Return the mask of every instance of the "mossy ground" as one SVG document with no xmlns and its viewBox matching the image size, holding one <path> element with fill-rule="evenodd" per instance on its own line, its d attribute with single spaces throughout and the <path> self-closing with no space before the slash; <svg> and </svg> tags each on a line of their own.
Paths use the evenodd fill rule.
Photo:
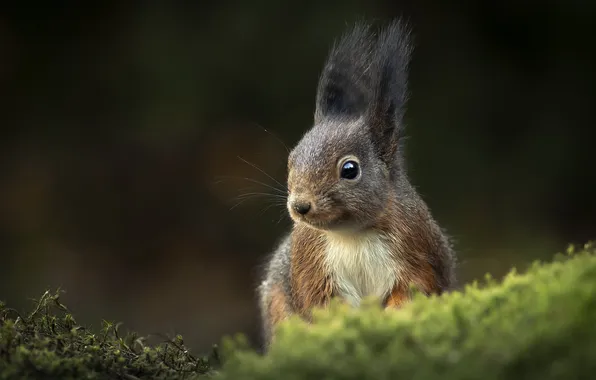
<svg viewBox="0 0 596 380">
<path fill-rule="evenodd" d="M 259 355 L 241 339 L 225 340 L 223 367 L 217 349 L 206 357 L 197 358 L 188 353 L 180 336 L 152 347 L 133 333 L 122 337 L 116 325 L 107 322 L 97 335 L 78 325 L 59 300 L 59 294 L 44 293 L 31 315 L 23 316 L 4 306 L 0 308 L 0 377 L 4 379 L 185 379 L 211 376 L 222 379 L 571 379 L 595 378 L 596 367 L 596 250 L 588 244 L 584 249 L 557 256 L 551 263 L 535 263 L 527 273 L 520 275 L 513 271 L 500 283 L 487 278 L 486 285 L 470 284 L 461 292 L 428 298 L 418 295 L 412 303 L 398 311 L 384 312 L 372 303 L 359 309 L 350 309 L 336 302 L 329 309 L 316 311 L 316 324 L 307 324 L 295 318 L 281 325 L 276 340 L 267 355 Z"/>
<path fill-rule="evenodd" d="M 0 379 L 157 379 L 188 379 L 210 375 L 219 362 L 219 358 L 216 348 L 209 356 L 197 358 L 189 353 L 181 336 L 162 339 L 162 343 L 153 346 L 146 344 L 146 339 L 133 333 L 123 335 L 119 330 L 119 325 L 105 321 L 101 330 L 95 333 L 78 324 L 65 306 L 60 301 L 60 290 L 55 293 L 46 292 L 37 302 L 35 309 L 28 315 L 22 315 L 0 303 Z"/>
</svg>

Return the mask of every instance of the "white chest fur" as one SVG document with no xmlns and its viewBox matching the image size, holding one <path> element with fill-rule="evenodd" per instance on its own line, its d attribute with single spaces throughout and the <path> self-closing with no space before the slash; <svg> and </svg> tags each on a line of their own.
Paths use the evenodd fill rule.
<svg viewBox="0 0 596 380">
<path fill-rule="evenodd" d="M 326 261 L 334 282 L 335 288 L 339 295 L 354 306 L 358 306 L 364 297 L 371 296 L 382 298 L 389 294 L 397 280 L 398 270 L 387 240 L 377 233 L 347 234 L 330 233 L 326 235 Z"/>
</svg>

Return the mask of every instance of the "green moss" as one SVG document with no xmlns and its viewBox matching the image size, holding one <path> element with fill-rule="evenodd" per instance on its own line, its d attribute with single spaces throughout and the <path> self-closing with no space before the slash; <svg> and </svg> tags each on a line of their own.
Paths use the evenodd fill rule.
<svg viewBox="0 0 596 380">
<path fill-rule="evenodd" d="M 152 347 L 134 333 L 122 336 L 117 325 L 105 322 L 102 330 L 96 334 L 79 325 L 59 301 L 59 293 L 43 295 L 31 315 L 21 316 L 15 311 L 0 304 L 0 379 L 188 379 L 210 377 L 225 379 L 473 379 L 571 379 L 592 378 L 596 367 L 596 250 L 588 245 L 577 253 L 573 249 L 549 263 L 535 263 L 527 273 L 520 275 L 513 271 L 500 283 L 488 277 L 485 285 L 471 284 L 465 290 L 438 297 L 416 296 L 413 302 L 400 310 L 384 312 L 371 302 L 360 309 L 352 309 L 338 303 L 326 310 L 317 310 L 314 324 L 310 325 L 294 318 L 281 325 L 275 342 L 267 355 L 260 355 L 250 348 L 243 337 L 226 341 L 225 361 L 219 373 L 221 361 L 216 349 L 206 358 L 197 358 L 188 353 L 180 336 Z"/>
<path fill-rule="evenodd" d="M 216 349 L 208 358 L 196 358 L 188 352 L 180 335 L 155 346 L 147 345 L 145 339 L 133 333 L 122 335 L 119 331 L 119 325 L 104 321 L 102 330 L 96 334 L 77 324 L 75 320 L 64 305 L 59 302 L 59 291 L 54 294 L 46 292 L 37 303 L 34 311 L 29 316 L 22 316 L 17 311 L 0 304 L 0 379 L 171 379 L 185 379 L 201 377 L 212 374 L 211 364 L 218 363 L 219 358 Z"/>
<path fill-rule="evenodd" d="M 281 325 L 275 342 L 266 356 L 261 356 L 237 342 L 227 342 L 228 358 L 220 375 L 221 379 L 481 379 L 569 379 L 592 378 L 596 367 L 596 255 L 593 246 L 586 246 L 583 251 L 575 253 L 572 248 L 566 255 L 560 255 L 550 264 L 535 263 L 525 275 L 519 275 L 512 271 L 501 284 L 489 279 L 483 287 L 475 283 L 464 290 L 440 297 L 416 297 L 413 303 L 399 311 L 383 312 L 371 304 L 358 310 L 335 303 L 330 309 L 316 312 L 315 324 L 309 325 L 295 318 Z"/>
</svg>

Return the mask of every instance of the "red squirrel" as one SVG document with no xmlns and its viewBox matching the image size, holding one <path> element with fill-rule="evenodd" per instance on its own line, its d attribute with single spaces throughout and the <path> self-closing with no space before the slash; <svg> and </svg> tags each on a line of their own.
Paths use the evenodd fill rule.
<svg viewBox="0 0 596 380">
<path fill-rule="evenodd" d="M 378 32 L 369 25 L 357 23 L 332 46 L 318 83 L 313 125 L 291 151 L 288 158 L 287 207 L 293 223 L 292 229 L 269 259 L 258 291 L 265 346 L 270 344 L 277 324 L 294 313 L 309 321 L 312 307 L 323 307 L 336 296 L 357 307 L 364 297 L 377 297 L 385 308 L 398 308 L 410 299 L 410 284 L 426 295 L 439 294 L 454 287 L 455 254 L 448 237 L 435 221 L 428 208 L 409 181 L 405 169 L 403 151 L 405 103 L 408 97 L 407 80 L 411 52 L 410 31 L 402 21 L 396 20 Z"/>
</svg>

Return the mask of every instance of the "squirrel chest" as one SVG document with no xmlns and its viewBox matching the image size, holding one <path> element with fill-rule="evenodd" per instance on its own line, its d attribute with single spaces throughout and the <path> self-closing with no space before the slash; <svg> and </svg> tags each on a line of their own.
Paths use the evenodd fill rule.
<svg viewBox="0 0 596 380">
<path fill-rule="evenodd" d="M 325 262 L 334 284 L 334 292 L 354 306 L 358 306 L 364 297 L 373 296 L 383 298 L 389 294 L 398 279 L 398 269 L 388 239 L 378 233 L 372 232 L 349 234 L 330 233 L 325 236 L 326 243 L 324 248 Z"/>
</svg>

